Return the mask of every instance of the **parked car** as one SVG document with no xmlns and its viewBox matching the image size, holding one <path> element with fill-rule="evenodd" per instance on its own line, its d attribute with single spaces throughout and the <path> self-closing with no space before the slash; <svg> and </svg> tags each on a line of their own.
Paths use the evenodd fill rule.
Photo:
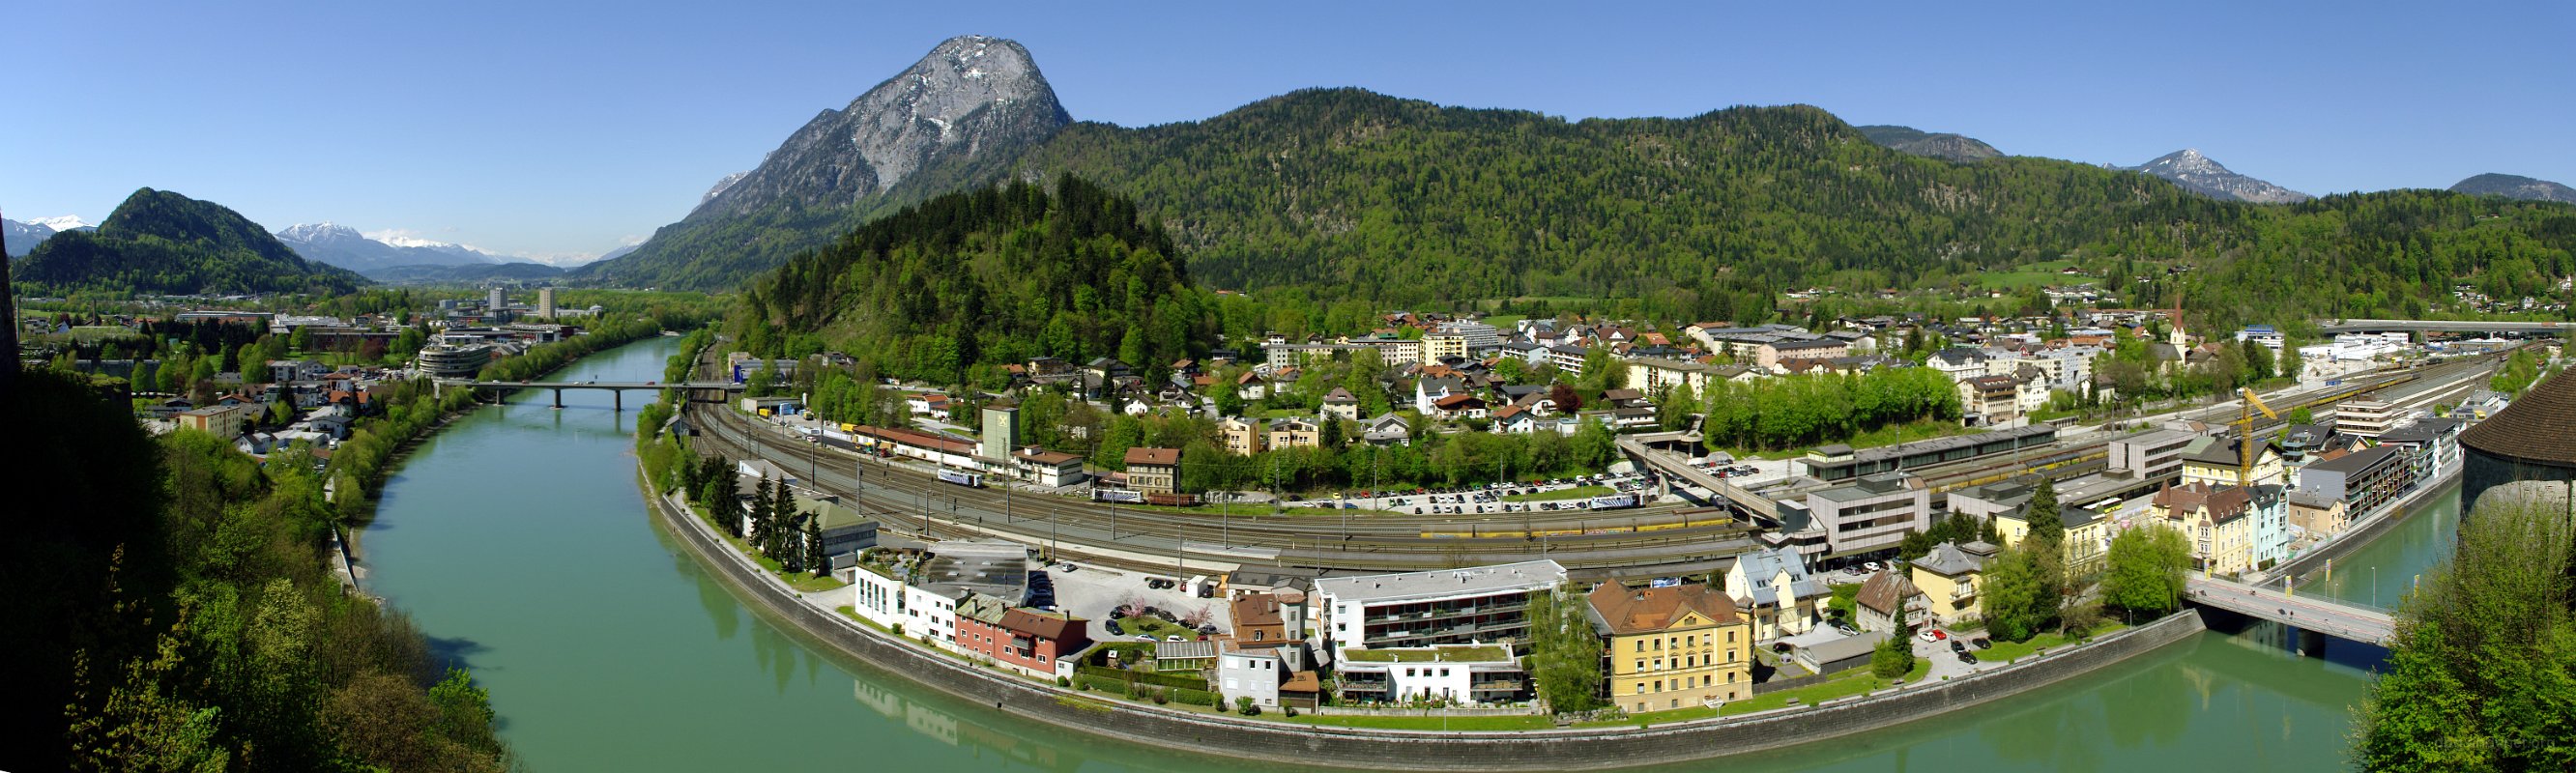
<svg viewBox="0 0 2576 773">
<path fill-rule="evenodd" d="M 1146 634 L 1139 634 L 1133 637 L 1136 640 L 1146 642 L 1156 642 L 1157 640 L 1153 636 Z"/>
<path fill-rule="evenodd" d="M 1950 641 L 1951 649 L 1957 653 L 1966 653 L 1969 647 L 1962 641 L 1954 639 Z"/>
<path fill-rule="evenodd" d="M 1984 637 L 1980 637 L 1971 641 L 1971 644 L 1978 649 L 1991 649 L 1992 645 L 1990 639 Z"/>
<path fill-rule="evenodd" d="M 1867 571 L 1873 573 L 1882 570 L 1882 564 L 1877 561 L 1870 561 L 1863 564 L 1863 568 Z"/>
<path fill-rule="evenodd" d="M 1124 627 L 1114 618 L 1105 622 L 1105 628 L 1112 636 L 1122 636 L 1126 634 Z"/>
<path fill-rule="evenodd" d="M 1927 642 L 1937 642 L 1942 640 L 1946 637 L 1942 632 L 1936 629 L 1923 629 L 1917 637 Z"/>
<path fill-rule="evenodd" d="M 1837 621 L 1832 624 L 1837 631 L 1847 636 L 1856 636 L 1860 634 L 1860 631 L 1848 623 Z"/>
<path fill-rule="evenodd" d="M 1960 652 L 1956 656 L 1961 663 L 1974 666 L 1979 660 L 1974 655 L 1964 652 Z"/>
<path fill-rule="evenodd" d="M 1181 642 L 1186 640 L 1183 637 L 1177 634 L 1172 634 L 1165 637 L 1165 641 L 1170 642 Z"/>
</svg>

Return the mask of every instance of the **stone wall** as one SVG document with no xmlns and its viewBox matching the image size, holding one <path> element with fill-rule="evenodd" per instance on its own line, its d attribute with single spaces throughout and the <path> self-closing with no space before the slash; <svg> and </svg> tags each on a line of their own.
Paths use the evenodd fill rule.
<svg viewBox="0 0 2576 773">
<path fill-rule="evenodd" d="M 1624 727 L 1491 733 L 1454 733 L 1305 726 L 1177 711 L 1062 691 L 1017 677 L 980 669 L 890 638 L 807 605 L 715 537 L 704 523 L 660 497 L 648 495 L 658 516 L 692 552 L 745 598 L 841 651 L 936 690 L 990 701 L 997 711 L 1066 728 L 1178 751 L 1290 763 L 1378 769 L 1515 771 L 1646 765 L 1710 758 L 1818 741 L 1936 716 L 2046 686 L 2185 639 L 2204 630 L 2196 611 L 2114 633 L 2083 647 L 2020 663 L 1971 678 L 1908 687 L 1874 696 L 1745 716 L 1644 728 Z"/>
</svg>

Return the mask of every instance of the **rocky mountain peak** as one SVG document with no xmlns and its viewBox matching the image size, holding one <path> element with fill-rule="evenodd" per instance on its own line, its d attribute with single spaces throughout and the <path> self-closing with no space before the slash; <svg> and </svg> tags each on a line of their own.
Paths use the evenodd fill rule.
<svg viewBox="0 0 2576 773">
<path fill-rule="evenodd" d="M 822 111 L 752 170 L 717 184 L 690 215 L 743 214 L 781 202 L 799 206 L 839 206 L 888 190 L 906 178 L 942 159 L 976 155 L 1039 142 L 1072 121 L 1024 47 L 1008 39 L 971 35 L 945 40 L 903 71 L 865 92 L 842 109 Z"/>
<path fill-rule="evenodd" d="M 2148 173 L 2176 183 L 2189 190 L 2215 198 L 2260 203 L 2294 203 L 2309 200 L 2309 196 L 2262 180 L 2234 172 L 2195 148 L 2187 148 L 2157 158 L 2143 165 L 2123 169 Z"/>
<path fill-rule="evenodd" d="M 2000 157 L 2002 153 L 1985 142 L 1954 133 L 1928 133 L 1911 127 L 1891 125 L 1871 125 L 1854 127 L 1874 143 L 1908 154 L 1965 162 Z"/>
</svg>

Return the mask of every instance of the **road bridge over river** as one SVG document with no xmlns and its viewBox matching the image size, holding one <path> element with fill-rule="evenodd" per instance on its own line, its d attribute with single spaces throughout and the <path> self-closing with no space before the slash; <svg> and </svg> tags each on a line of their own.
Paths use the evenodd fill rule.
<svg viewBox="0 0 2576 773">
<path fill-rule="evenodd" d="M 2393 618 L 2385 612 L 2313 596 L 2300 596 L 2219 579 L 2195 576 L 2187 579 L 2185 601 L 2200 606 L 2224 610 L 2248 617 L 2282 624 L 2302 632 L 2302 651 L 2314 654 L 2322 651 L 2322 641 L 2315 646 L 2306 643 L 2311 637 L 2328 636 L 2385 647 L 2393 635 Z"/>
<path fill-rule="evenodd" d="M 606 390 L 614 393 L 613 407 L 621 412 L 624 392 L 634 390 L 658 391 L 666 389 L 742 391 L 744 384 L 726 381 L 658 382 L 615 382 L 585 381 L 581 382 L 471 381 L 460 384 L 480 390 L 499 391 L 513 391 L 521 389 L 548 389 L 553 391 L 553 407 L 562 408 L 562 391 L 568 389 Z"/>
</svg>

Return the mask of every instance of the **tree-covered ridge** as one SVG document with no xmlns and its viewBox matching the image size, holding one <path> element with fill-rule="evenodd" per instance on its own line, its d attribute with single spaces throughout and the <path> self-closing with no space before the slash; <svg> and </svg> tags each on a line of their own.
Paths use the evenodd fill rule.
<svg viewBox="0 0 2576 773">
<path fill-rule="evenodd" d="M 1758 320 L 1771 313 L 1781 290 L 1835 284 L 1846 290 L 1951 286 L 1984 272 L 2064 257 L 2105 269 L 2104 285 L 2135 305 L 2165 304 L 2179 290 L 2213 323 L 2318 316 L 2392 316 L 2429 305 L 2461 280 L 2531 285 L 2576 272 L 2576 207 L 2412 190 L 2328 197 L 2292 206 L 2213 201 L 2149 175 L 2043 158 L 2005 157 L 1964 164 L 1894 152 L 1816 107 L 1737 107 L 1688 118 L 1566 120 L 1526 111 L 1452 108 L 1346 88 L 1283 94 L 1208 120 L 1136 129 L 1079 123 L 1018 156 L 992 155 L 924 170 L 893 189 L 841 210 L 775 208 L 743 217 L 674 226 L 655 238 L 688 246 L 686 263 L 601 265 L 607 281 L 721 288 L 894 208 L 963 187 L 1070 173 L 1131 198 L 1190 254 L 1194 275 L 1211 286 L 1251 291 L 1292 288 L 1399 308 L 1503 297 L 1639 298 L 1680 318 Z"/>
<path fill-rule="evenodd" d="M 1138 366 L 1168 364 L 1214 337 L 1212 317 L 1161 227 L 1140 219 L 1134 204 L 1069 176 L 1048 189 L 1022 182 L 938 197 L 852 231 L 827 248 L 807 253 L 750 284 L 736 329 L 749 351 L 801 354 L 825 341 L 896 376 L 959 384 L 977 364 L 1011 363 L 1048 355 L 1076 361 L 1108 355 Z"/>
<path fill-rule="evenodd" d="M 369 282 L 346 269 L 305 261 L 262 227 L 224 206 L 146 187 L 137 191 L 118 207 L 95 233 L 71 231 L 47 240 L 11 267 L 17 281 L 42 291 L 66 293 L 79 290 L 105 290 L 171 294 L 304 292 L 338 295 Z"/>
</svg>

